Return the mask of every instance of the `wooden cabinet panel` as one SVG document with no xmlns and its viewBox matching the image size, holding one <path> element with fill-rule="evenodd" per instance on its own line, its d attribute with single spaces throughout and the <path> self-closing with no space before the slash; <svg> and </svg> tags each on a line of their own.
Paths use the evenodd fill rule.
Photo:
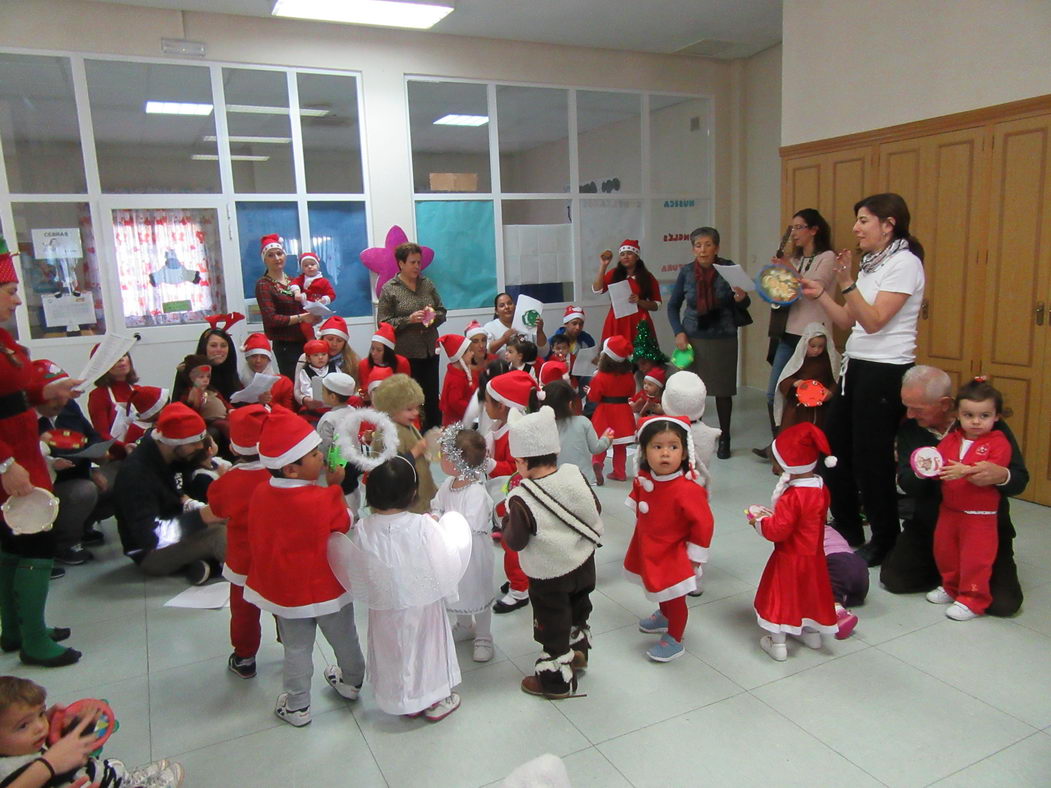
<svg viewBox="0 0 1051 788">
<path fill-rule="evenodd" d="M 837 249 L 844 248 L 856 249 L 856 241 L 852 229 L 856 219 L 853 207 L 858 201 L 874 191 L 873 147 L 866 147 L 847 150 L 828 155 L 828 163 L 826 169 L 828 180 L 828 200 L 820 210 L 831 225 L 833 247 Z"/>
<path fill-rule="evenodd" d="M 810 157 L 786 163 L 783 174 L 782 197 L 782 225 L 787 226 L 794 212 L 809 207 L 820 210 L 821 198 L 821 187 L 822 157 Z"/>
</svg>

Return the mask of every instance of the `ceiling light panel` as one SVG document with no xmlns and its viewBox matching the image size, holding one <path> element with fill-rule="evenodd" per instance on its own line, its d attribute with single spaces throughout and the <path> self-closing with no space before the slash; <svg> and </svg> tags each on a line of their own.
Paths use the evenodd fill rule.
<svg viewBox="0 0 1051 788">
<path fill-rule="evenodd" d="M 452 5 L 409 2 L 398 2 L 394 0 L 276 0 L 271 14 L 275 16 L 351 24 L 420 29 L 429 29 L 453 10 Z"/>
<path fill-rule="evenodd" d="M 462 126 L 477 127 L 487 124 L 489 119 L 488 116 L 480 115 L 452 114 L 448 114 L 432 122 L 435 125 L 441 125 Z"/>
<path fill-rule="evenodd" d="M 211 114 L 213 109 L 213 104 L 208 104 L 181 102 L 159 101 L 148 100 L 145 105 L 145 113 L 151 114 L 189 115 L 194 116 L 206 116 Z"/>
</svg>

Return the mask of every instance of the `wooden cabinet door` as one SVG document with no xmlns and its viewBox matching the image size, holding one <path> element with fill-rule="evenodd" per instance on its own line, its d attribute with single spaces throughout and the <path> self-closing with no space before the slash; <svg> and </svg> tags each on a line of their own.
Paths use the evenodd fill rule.
<svg viewBox="0 0 1051 788">
<path fill-rule="evenodd" d="M 794 213 L 805 208 L 814 208 L 821 211 L 822 185 L 822 173 L 825 156 L 811 156 L 803 158 L 785 160 L 782 169 L 782 230 L 787 227 Z"/>
<path fill-rule="evenodd" d="M 1023 450 L 1032 477 L 1023 498 L 1051 505 L 1051 426 L 1047 415 L 1051 404 L 1051 332 L 1046 313 L 1051 284 L 1051 117 L 1046 116 L 996 124 L 993 129 L 988 208 L 988 263 L 984 292 L 986 306 L 983 324 L 982 370 L 1003 393 L 1014 415 L 1009 420 Z"/>
</svg>

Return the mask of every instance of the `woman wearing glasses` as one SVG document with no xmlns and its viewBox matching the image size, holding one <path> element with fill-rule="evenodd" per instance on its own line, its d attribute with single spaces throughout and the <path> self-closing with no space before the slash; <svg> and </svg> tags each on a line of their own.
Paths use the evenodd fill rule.
<svg viewBox="0 0 1051 788">
<path fill-rule="evenodd" d="M 823 289 L 831 288 L 835 274 L 833 267 L 835 255 L 831 249 L 830 228 L 828 223 L 816 209 L 806 208 L 797 212 L 792 218 L 790 230 L 791 256 L 788 261 L 772 258 L 772 264 L 790 265 L 802 277 L 818 282 Z M 787 323 L 774 354 L 767 392 L 767 401 L 772 437 L 776 437 L 778 426 L 774 418 L 774 402 L 777 383 L 786 363 L 793 353 L 806 326 L 813 322 L 828 325 L 829 320 L 824 310 L 815 300 L 801 298 L 787 307 L 780 307 L 788 310 Z M 753 449 L 754 453 L 765 458 L 769 458 L 769 446 L 761 449 Z"/>
</svg>

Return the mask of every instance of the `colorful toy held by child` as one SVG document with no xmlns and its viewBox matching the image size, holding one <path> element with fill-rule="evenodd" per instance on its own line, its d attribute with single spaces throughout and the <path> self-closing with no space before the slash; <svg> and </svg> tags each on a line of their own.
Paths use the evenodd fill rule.
<svg viewBox="0 0 1051 788">
<path fill-rule="evenodd" d="M 831 334 L 821 323 L 810 323 L 806 327 L 792 355 L 787 362 L 778 380 L 774 398 L 774 423 L 785 429 L 800 421 L 808 421 L 823 429 L 827 409 L 825 405 L 832 397 L 838 382 L 841 363 L 839 354 L 831 340 Z M 811 388 L 817 396 L 807 396 Z"/>
<path fill-rule="evenodd" d="M 635 529 L 624 560 L 624 568 L 631 578 L 643 585 L 647 598 L 659 604 L 659 610 L 639 622 L 639 630 L 648 634 L 661 634 L 660 641 L 646 652 L 653 661 L 667 662 L 682 656 L 684 649 L 682 643 L 688 616 L 686 594 L 697 590 L 709 552 L 714 526 L 706 489 L 697 489 L 693 476 L 697 473 L 695 454 L 687 420 L 682 417 L 652 416 L 639 423 L 640 468 L 626 503 L 637 512 Z"/>
</svg>

